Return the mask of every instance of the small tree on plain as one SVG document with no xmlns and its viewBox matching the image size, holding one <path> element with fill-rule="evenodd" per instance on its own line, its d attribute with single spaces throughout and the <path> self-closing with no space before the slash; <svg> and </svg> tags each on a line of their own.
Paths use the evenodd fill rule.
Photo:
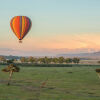
<svg viewBox="0 0 100 100">
<path fill-rule="evenodd" d="M 95 70 L 98 75 L 99 79 L 100 77 L 100 69 L 97 69 Z"/>
<path fill-rule="evenodd" d="M 9 65 L 5 68 L 1 70 L 4 72 L 9 72 L 9 77 L 7 85 L 10 85 L 11 77 L 12 79 L 13 72 L 19 72 L 20 68 L 14 65 L 15 64 L 11 64 Z"/>
</svg>

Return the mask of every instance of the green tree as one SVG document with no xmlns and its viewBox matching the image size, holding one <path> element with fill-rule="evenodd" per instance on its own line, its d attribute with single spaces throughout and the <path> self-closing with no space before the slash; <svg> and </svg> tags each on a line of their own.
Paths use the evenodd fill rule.
<svg viewBox="0 0 100 100">
<path fill-rule="evenodd" d="M 46 64 L 50 63 L 50 58 L 46 57 L 44 57 L 44 60 Z"/>
<path fill-rule="evenodd" d="M 33 57 L 29 57 L 28 59 L 28 63 L 29 62 L 33 63 L 34 62 Z"/>
<path fill-rule="evenodd" d="M 78 58 L 73 58 L 73 63 L 74 63 L 78 64 L 80 61 L 80 59 Z"/>
<path fill-rule="evenodd" d="M 45 63 L 45 59 L 43 58 L 39 58 L 39 62 L 41 63 Z"/>
<path fill-rule="evenodd" d="M 33 56 L 33 62 L 37 64 L 39 62 L 38 58 L 34 58 Z"/>
<path fill-rule="evenodd" d="M 6 58 L 4 56 L 0 56 L 0 61 L 2 62 L 6 62 Z"/>
<path fill-rule="evenodd" d="M 12 58 L 11 60 L 7 60 L 7 63 L 10 64 L 14 62 L 14 60 Z"/>
<path fill-rule="evenodd" d="M 64 63 L 65 61 L 64 57 L 59 57 L 58 59 L 59 63 Z"/>
<path fill-rule="evenodd" d="M 54 59 L 53 57 L 51 62 L 55 63 L 55 64 L 59 62 L 58 60 L 59 59 L 55 57 Z"/>
<path fill-rule="evenodd" d="M 72 59 L 70 58 L 66 58 L 65 61 L 67 63 L 72 63 Z"/>
<path fill-rule="evenodd" d="M 40 63 L 47 64 L 51 63 L 51 58 L 45 57 L 43 58 L 39 58 L 38 60 Z"/>
<path fill-rule="evenodd" d="M 20 60 L 22 63 L 26 62 L 26 58 L 25 57 L 21 57 Z"/>
<path fill-rule="evenodd" d="M 48 58 L 48 63 L 50 64 L 52 62 L 52 58 Z"/>
</svg>

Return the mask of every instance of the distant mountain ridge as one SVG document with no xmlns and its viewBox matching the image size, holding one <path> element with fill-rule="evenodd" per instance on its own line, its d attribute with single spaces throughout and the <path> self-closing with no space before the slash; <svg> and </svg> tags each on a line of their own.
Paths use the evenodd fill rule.
<svg viewBox="0 0 100 100">
<path fill-rule="evenodd" d="M 56 57 L 60 57 L 61 56 L 69 58 L 77 57 L 81 58 L 85 58 L 88 59 L 86 58 L 93 59 L 100 59 L 100 50 L 99 52 L 85 53 L 76 53 L 64 54 L 60 54 L 56 55 Z M 22 56 L 15 56 L 10 55 L 8 56 L 4 55 L 0 55 L 1 56 L 3 56 L 7 59 L 20 59 Z M 23 56 L 23 57 L 27 57 L 25 56 Z"/>
<path fill-rule="evenodd" d="M 1 56 L 5 57 L 5 58 L 10 60 L 13 59 L 20 59 L 22 57 L 20 56 L 16 56 L 8 55 L 10 56 L 0 55 Z"/>
<path fill-rule="evenodd" d="M 91 58 L 100 59 L 100 50 L 99 52 L 87 53 L 80 53 L 68 54 L 58 54 L 57 56 L 70 57 L 74 57 L 87 58 Z"/>
</svg>

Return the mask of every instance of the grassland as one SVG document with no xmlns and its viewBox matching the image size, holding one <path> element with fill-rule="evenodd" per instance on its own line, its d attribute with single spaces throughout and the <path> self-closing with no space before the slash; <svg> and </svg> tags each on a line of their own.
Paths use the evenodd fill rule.
<svg viewBox="0 0 100 100">
<path fill-rule="evenodd" d="M 0 72 L 0 100 L 100 100 L 100 80 L 97 75 L 95 71 L 96 68 L 100 68 L 96 66 L 88 67 L 49 67 L 31 67 L 25 66 L 27 67 L 23 67 L 19 66 L 21 67 L 21 71 L 19 73 L 15 73 L 13 74 L 13 78 L 10 86 L 8 86 L 6 85 L 8 77 L 8 73 Z M 47 80 L 46 84 L 44 88 L 40 88 L 41 83 L 46 81 Z M 5 67 L 5 65 L 1 65 L 0 70 Z"/>
</svg>

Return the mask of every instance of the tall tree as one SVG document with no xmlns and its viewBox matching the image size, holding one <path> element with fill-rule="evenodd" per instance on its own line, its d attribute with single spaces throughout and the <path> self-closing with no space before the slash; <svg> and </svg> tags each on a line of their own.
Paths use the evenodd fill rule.
<svg viewBox="0 0 100 100">
<path fill-rule="evenodd" d="M 20 60 L 22 63 L 26 62 L 26 58 L 25 57 L 21 57 Z"/>
<path fill-rule="evenodd" d="M 2 62 L 6 62 L 6 58 L 4 56 L 0 56 L 0 61 Z"/>
<path fill-rule="evenodd" d="M 58 58 L 54 57 L 56 58 L 52 58 L 52 62 L 56 64 L 57 63 L 59 63 Z"/>
<path fill-rule="evenodd" d="M 50 63 L 50 58 L 46 57 L 44 57 L 45 63 L 48 64 Z"/>
<path fill-rule="evenodd" d="M 13 72 L 19 72 L 20 68 L 14 65 L 15 64 L 11 64 L 9 65 L 5 68 L 1 70 L 4 72 L 9 72 L 9 77 L 7 85 L 10 85 L 11 77 L 12 79 Z"/>
<path fill-rule="evenodd" d="M 59 63 L 64 63 L 65 60 L 64 57 L 59 57 L 58 59 Z"/>
<path fill-rule="evenodd" d="M 28 59 L 28 63 L 29 62 L 33 63 L 34 62 L 33 57 L 29 57 Z"/>
<path fill-rule="evenodd" d="M 74 63 L 78 64 L 80 61 L 80 59 L 78 58 L 73 58 L 73 63 Z"/>
<path fill-rule="evenodd" d="M 66 58 L 65 61 L 67 63 L 72 63 L 72 59 L 70 58 Z"/>
</svg>

